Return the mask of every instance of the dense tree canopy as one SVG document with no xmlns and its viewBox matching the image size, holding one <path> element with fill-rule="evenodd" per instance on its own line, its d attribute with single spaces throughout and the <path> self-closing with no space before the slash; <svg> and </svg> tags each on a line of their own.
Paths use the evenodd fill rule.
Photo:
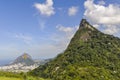
<svg viewBox="0 0 120 80">
<path fill-rule="evenodd" d="M 92 26 L 84 19 L 83 19 L 78 30 L 72 39 L 70 43 L 64 53 L 59 54 L 55 59 L 49 62 L 44 65 L 40 66 L 36 69 L 30 72 L 31 74 L 35 76 L 39 76 L 45 78 L 49 78 L 53 80 L 119 80 L 120 78 L 120 39 L 111 35 L 108 35 L 101 32 L 96 29 Z"/>
</svg>

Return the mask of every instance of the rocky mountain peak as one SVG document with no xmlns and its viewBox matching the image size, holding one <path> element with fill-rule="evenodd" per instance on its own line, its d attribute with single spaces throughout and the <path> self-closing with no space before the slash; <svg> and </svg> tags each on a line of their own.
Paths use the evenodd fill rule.
<svg viewBox="0 0 120 80">
<path fill-rule="evenodd" d="M 94 30 L 94 27 L 91 25 L 89 23 L 86 19 L 82 19 L 80 24 L 79 29 L 83 28 L 87 28 L 93 30 Z"/>
<path fill-rule="evenodd" d="M 29 54 L 25 53 L 24 54 L 20 56 L 24 59 L 31 58 L 32 60 L 32 58 Z"/>
<path fill-rule="evenodd" d="M 13 63 L 12 64 L 24 63 L 25 65 L 29 65 L 34 64 L 34 61 L 30 55 L 26 53 L 23 54 L 15 59 Z"/>
<path fill-rule="evenodd" d="M 79 44 L 79 41 L 84 41 L 85 42 L 89 40 L 89 38 L 90 40 L 92 36 L 95 35 L 100 32 L 101 31 L 99 31 L 92 26 L 86 19 L 82 19 L 80 23 L 78 31 L 76 32 L 74 36 L 71 40 L 69 46 L 72 44 L 72 45 L 77 44 L 77 41 Z"/>
</svg>

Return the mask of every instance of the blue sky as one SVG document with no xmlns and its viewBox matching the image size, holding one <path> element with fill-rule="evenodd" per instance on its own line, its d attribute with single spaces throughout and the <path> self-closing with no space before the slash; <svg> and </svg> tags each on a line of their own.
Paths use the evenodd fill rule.
<svg viewBox="0 0 120 80">
<path fill-rule="evenodd" d="M 18 56 L 24 53 L 25 52 L 30 54 L 34 59 L 38 59 L 51 58 L 64 51 L 70 40 L 78 28 L 80 22 L 82 18 L 86 18 L 90 23 L 103 32 L 109 34 L 116 35 L 114 36 L 120 37 L 119 30 L 120 32 L 120 0 L 68 0 L 18 0 L 1 0 L 0 3 L 0 60 L 7 60 L 5 59 L 13 60 Z"/>
</svg>

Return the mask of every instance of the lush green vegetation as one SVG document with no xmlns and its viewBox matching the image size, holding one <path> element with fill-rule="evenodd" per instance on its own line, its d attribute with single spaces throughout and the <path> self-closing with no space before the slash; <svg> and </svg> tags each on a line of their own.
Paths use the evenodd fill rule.
<svg viewBox="0 0 120 80">
<path fill-rule="evenodd" d="M 31 76 L 26 73 L 18 73 L 6 72 L 0 71 L 0 80 L 46 80 L 38 77 L 35 77 Z"/>
<path fill-rule="evenodd" d="M 81 23 L 80 26 L 79 30 L 77 31 L 75 35 L 72 39 L 67 49 L 66 49 L 64 53 L 60 54 L 53 60 L 48 63 L 47 63 L 32 71 L 29 73 L 35 76 L 37 76 L 45 78 L 49 78 L 55 80 L 119 80 L 120 78 L 120 39 L 111 35 L 107 35 L 102 33 L 94 28 L 87 22 L 83 23 Z"/>
<path fill-rule="evenodd" d="M 21 78 L 8 77 L 4 77 L 0 76 L 0 80 L 44 80 L 46 79 L 32 77 L 28 77 L 27 79 Z"/>
<path fill-rule="evenodd" d="M 14 78 L 6 77 L 0 77 L 0 80 L 23 80 L 19 78 Z"/>
</svg>

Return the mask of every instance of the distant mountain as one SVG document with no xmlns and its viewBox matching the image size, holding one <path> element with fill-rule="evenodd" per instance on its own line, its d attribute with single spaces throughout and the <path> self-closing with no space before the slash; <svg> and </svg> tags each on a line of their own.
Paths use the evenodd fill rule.
<svg viewBox="0 0 120 80">
<path fill-rule="evenodd" d="M 35 63 L 31 56 L 29 54 L 25 53 L 15 59 L 12 63 L 13 64 L 24 63 L 22 64 L 29 65 L 33 65 Z"/>
<path fill-rule="evenodd" d="M 36 59 L 38 60 L 33 60 L 31 56 L 29 54 L 25 53 L 15 59 L 14 61 L 8 64 L 0 66 L 0 70 L 3 71 L 16 72 L 27 72 L 36 68 L 40 65 L 43 65 L 51 60 L 51 59 L 40 60 Z"/>
<path fill-rule="evenodd" d="M 39 76 L 45 78 L 49 78 L 53 80 L 120 80 L 120 39 L 111 35 L 108 35 L 103 33 L 99 31 L 87 22 L 86 19 L 82 19 L 80 26 L 78 30 L 75 34 L 73 38 L 71 40 L 67 48 L 64 53 L 59 54 L 56 58 L 49 62 L 44 65 L 43 64 L 29 73 L 35 76 Z"/>
</svg>

